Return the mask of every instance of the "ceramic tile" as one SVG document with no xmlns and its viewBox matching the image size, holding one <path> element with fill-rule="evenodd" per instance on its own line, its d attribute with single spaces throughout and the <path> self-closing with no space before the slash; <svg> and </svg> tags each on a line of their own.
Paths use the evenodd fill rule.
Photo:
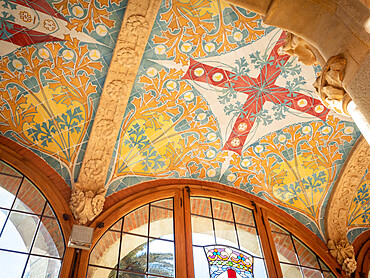
<svg viewBox="0 0 370 278">
<path fill-rule="evenodd" d="M 87 109 L 96 108 L 102 88 L 97 86 L 99 81 L 103 84 L 115 43 L 110 35 L 120 29 L 121 21 L 128 1 L 119 1 L 115 4 L 108 2 L 106 7 L 102 7 L 97 3 L 94 11 L 98 17 L 76 17 L 73 10 L 68 10 L 68 0 L 61 3 L 50 3 L 50 9 L 65 16 L 76 31 L 72 35 L 68 28 L 59 26 L 67 37 L 52 37 L 45 29 L 43 34 L 37 37 L 25 25 L 21 32 L 8 39 L 15 44 L 14 49 L 20 46 L 24 47 L 0 57 L 0 61 L 4 59 L 10 59 L 8 70 L 14 78 L 5 82 L 16 85 L 23 94 L 23 98 L 8 98 L 13 107 L 22 107 L 22 121 L 18 123 L 25 128 L 19 134 L 23 142 L 43 158 L 70 183 L 71 179 L 70 175 L 74 167 L 79 167 L 83 158 L 74 154 L 83 153 L 91 127 L 86 129 L 86 123 L 91 123 L 92 117 L 88 118 Z M 106 32 L 107 39 L 106 43 L 109 47 L 102 46 L 99 41 L 105 43 L 97 33 L 103 36 Z M 30 63 L 41 64 L 40 70 L 30 69 Z M 0 128 L 0 133 L 7 135 L 10 127 Z M 88 108 L 88 100 L 90 96 L 94 101 L 94 107 Z M 23 3 L 18 2 L 15 11 L 22 10 Z M 16 40 L 21 35 L 25 39 L 21 42 Z M 10 120 L 9 116 L 5 115 L 1 118 Z M 91 29 L 91 25 L 95 28 L 100 25 L 101 29 Z M 109 19 L 102 24 L 101 18 Z M 74 63 L 78 67 L 72 67 L 70 63 Z M 43 10 L 34 12 L 42 14 Z M 114 27 L 108 25 L 115 23 Z M 55 161 L 60 161 L 60 165 Z M 46 66 L 49 70 L 45 70 Z"/>
<path fill-rule="evenodd" d="M 289 212 L 317 233 L 323 233 L 320 215 L 321 207 L 326 204 L 331 187 L 347 154 L 344 150 L 350 149 L 358 135 L 353 133 L 346 136 L 339 130 L 351 122 L 341 121 L 334 116 L 327 117 L 327 109 L 320 114 L 314 110 L 320 103 L 313 98 L 313 93 L 303 93 L 312 88 L 305 84 L 315 79 L 315 69 L 302 66 L 293 59 L 285 68 L 277 66 L 274 60 L 290 61 L 288 56 L 269 56 L 272 49 L 283 40 L 284 33 L 274 28 L 263 29 L 258 15 L 248 13 L 249 27 L 239 25 L 238 18 L 248 14 L 240 9 L 234 10 L 227 5 L 223 7 L 224 21 L 220 22 L 218 17 L 219 7 L 215 0 L 208 6 L 205 1 L 194 7 L 180 1 L 173 1 L 170 9 L 162 5 L 156 20 L 141 63 L 132 93 L 136 97 L 130 100 L 129 112 L 134 114 L 122 127 L 115 155 L 120 158 L 118 165 L 128 162 L 132 165 L 127 170 L 116 165 L 110 174 L 116 181 L 130 175 L 129 186 L 135 183 L 131 176 L 135 176 L 136 182 L 148 175 L 153 178 L 178 177 L 213 180 L 232 186 L 242 188 L 259 196 L 262 190 Z M 276 86 L 284 86 L 292 92 L 285 95 L 292 104 L 286 105 L 281 95 L 274 96 L 272 91 L 266 92 L 268 102 L 260 107 L 246 101 L 246 94 L 252 94 L 253 87 L 261 81 L 273 84 L 273 80 L 264 81 L 260 77 L 261 70 L 280 71 L 282 77 L 277 81 Z M 261 185 L 257 177 L 257 172 L 272 178 L 269 183 Z M 186 17 L 177 13 L 175 8 L 186 7 L 190 9 Z M 208 11 L 213 19 L 205 21 L 202 17 L 203 11 Z M 228 34 L 217 34 L 220 23 Z M 223 36 L 222 43 L 213 43 L 217 36 Z M 233 136 L 240 133 L 239 128 L 246 134 L 245 138 Z M 305 101 L 309 104 L 309 108 L 299 109 Z M 160 132 L 153 130 L 153 126 L 161 126 Z M 334 155 L 339 152 L 343 153 L 341 160 Z M 191 28 L 193 37 L 185 37 Z M 324 154 L 330 157 L 325 165 Z M 138 146 L 129 148 L 130 143 Z M 227 80 L 222 79 L 226 72 Z"/>
</svg>

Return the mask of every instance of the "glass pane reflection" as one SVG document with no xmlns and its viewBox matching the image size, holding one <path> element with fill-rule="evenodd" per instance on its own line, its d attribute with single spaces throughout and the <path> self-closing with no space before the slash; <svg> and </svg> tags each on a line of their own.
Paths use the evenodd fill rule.
<svg viewBox="0 0 370 278">
<path fill-rule="evenodd" d="M 0 277 L 58 277 L 65 248 L 64 238 L 58 221 L 49 203 L 43 195 L 35 185 L 23 175 L 4 162 L 0 161 L 0 205 L 1 209 L 0 214 L 0 248 L 5 250 L 0 251 Z"/>
<path fill-rule="evenodd" d="M 129 213 L 113 224 L 94 247 L 90 255 L 89 265 L 90 264 L 88 277 L 107 277 L 112 278 L 117 276 L 121 278 L 132 277 L 143 277 L 147 278 L 152 276 L 161 277 L 174 277 L 175 273 L 175 257 L 173 219 L 173 199 L 165 199 L 145 205 Z M 109 273 L 99 269 L 91 268 L 98 265 L 110 269 Z"/>
</svg>

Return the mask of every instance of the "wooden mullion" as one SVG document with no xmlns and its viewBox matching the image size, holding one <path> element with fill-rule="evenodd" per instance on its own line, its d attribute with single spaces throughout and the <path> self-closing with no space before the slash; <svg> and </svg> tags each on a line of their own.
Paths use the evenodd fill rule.
<svg viewBox="0 0 370 278">
<path fill-rule="evenodd" d="M 174 201 L 174 228 L 175 238 L 175 251 L 176 273 L 176 277 L 179 278 L 187 277 L 187 269 L 186 264 L 187 254 L 183 251 L 186 250 L 186 241 L 184 216 L 183 203 L 183 194 L 181 189 L 177 189 L 175 192 Z"/>
<path fill-rule="evenodd" d="M 185 243 L 186 245 L 184 250 L 185 250 L 186 255 L 187 275 L 186 277 L 190 278 L 194 278 L 194 269 L 193 254 L 192 237 L 191 216 L 190 194 L 190 189 L 189 187 L 185 187 L 182 191 L 183 195 L 183 204 L 184 218 L 185 230 L 184 228 L 185 236 Z"/>
<path fill-rule="evenodd" d="M 255 205 L 255 216 L 256 226 L 259 234 L 264 255 L 268 276 L 272 278 L 277 278 L 283 277 L 277 253 L 273 239 L 271 234 L 271 230 L 269 225 L 268 218 L 264 210 L 257 205 Z"/>
</svg>

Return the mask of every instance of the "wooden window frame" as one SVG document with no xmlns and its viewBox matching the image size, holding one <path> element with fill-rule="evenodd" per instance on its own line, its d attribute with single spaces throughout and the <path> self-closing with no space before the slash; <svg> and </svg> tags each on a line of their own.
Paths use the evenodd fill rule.
<svg viewBox="0 0 370 278">
<path fill-rule="evenodd" d="M 53 209 L 60 226 L 65 244 L 64 256 L 59 274 L 59 277 L 68 277 L 73 260 L 75 250 L 72 248 L 68 248 L 67 246 L 73 223 L 73 218 L 66 199 L 67 195 L 69 199 L 70 189 L 63 179 L 43 160 L 31 151 L 21 146 L 7 138 L 0 136 L 0 159 L 8 164 L 30 180 L 43 195 Z M 70 216 L 68 219 L 64 219 L 64 215 Z"/>
<path fill-rule="evenodd" d="M 200 181 L 168 179 L 168 180 L 146 182 L 123 190 L 118 195 L 110 197 L 117 202 L 105 210 L 90 226 L 95 228 L 92 245 L 93 247 L 109 228 L 117 221 L 128 213 L 145 204 L 173 197 L 174 204 L 175 248 L 175 266 L 177 278 L 194 278 L 194 273 L 191 231 L 190 197 L 203 197 L 219 199 L 237 204 L 252 210 L 255 217 L 256 226 L 264 255 L 266 270 L 270 278 L 283 277 L 275 246 L 269 225 L 270 220 L 280 225 L 290 232 L 310 248 L 330 269 L 338 277 L 347 277 L 340 273 L 340 266 L 330 255 L 326 245 L 316 235 L 287 213 L 273 205 L 253 195 L 238 189 L 228 187 L 217 183 Z M 90 252 L 82 250 L 80 259 L 78 272 L 76 278 L 86 278 Z"/>
</svg>

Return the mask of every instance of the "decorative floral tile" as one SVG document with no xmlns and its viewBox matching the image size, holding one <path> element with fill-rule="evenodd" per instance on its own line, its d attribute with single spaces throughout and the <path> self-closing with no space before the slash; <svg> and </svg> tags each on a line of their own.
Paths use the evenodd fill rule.
<svg viewBox="0 0 370 278">
<path fill-rule="evenodd" d="M 107 181 L 109 194 L 142 181 L 157 178 L 189 178 L 219 182 L 257 195 L 284 209 L 321 237 L 325 238 L 322 218 L 332 186 L 350 149 L 358 138 L 359 132 L 354 124 L 347 118 L 338 115 L 323 106 L 314 93 L 312 86 L 320 66 L 308 67 L 298 63 L 296 59 L 280 52 L 286 33 L 264 25 L 260 16 L 223 2 L 205 0 L 194 3 L 190 1 L 163 1 L 144 54 L 122 125 Z"/>
</svg>

